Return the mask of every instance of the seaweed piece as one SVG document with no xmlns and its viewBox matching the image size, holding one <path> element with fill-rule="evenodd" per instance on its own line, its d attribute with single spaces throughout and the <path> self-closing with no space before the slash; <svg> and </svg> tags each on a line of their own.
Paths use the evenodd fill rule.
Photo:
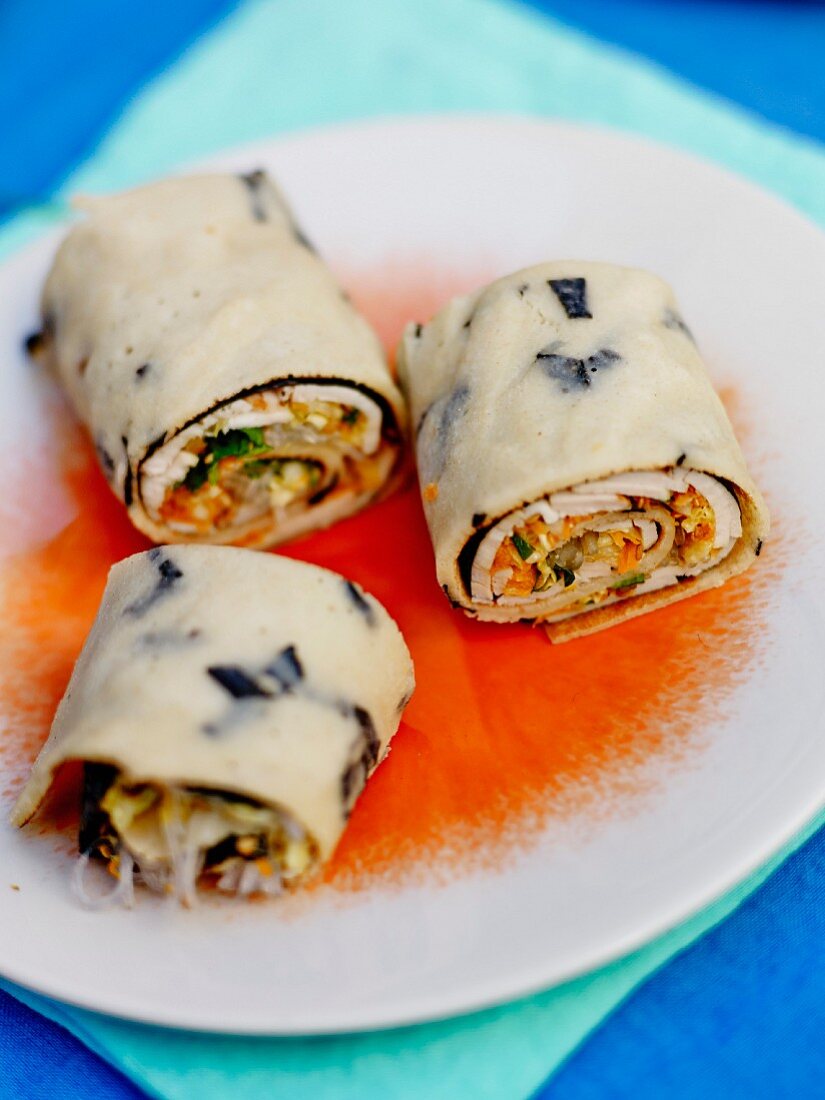
<svg viewBox="0 0 825 1100">
<path fill-rule="evenodd" d="M 376 624 L 376 619 L 374 610 L 361 591 L 351 580 L 344 580 L 344 586 L 345 590 L 351 602 L 359 614 L 363 616 L 369 626 L 373 628 Z"/>
<path fill-rule="evenodd" d="M 529 288 L 529 284 L 524 283 L 517 288 L 517 292 L 519 296 L 523 298 L 525 294 Z"/>
<path fill-rule="evenodd" d="M 756 557 L 760 556 L 763 546 L 763 540 L 759 539 L 755 547 L 754 552 Z"/>
<path fill-rule="evenodd" d="M 600 349 L 592 355 L 586 360 L 586 364 L 590 373 L 595 373 L 600 369 L 622 360 L 620 354 L 611 349 Z"/>
<path fill-rule="evenodd" d="M 463 609 L 463 605 L 452 597 L 447 584 L 442 584 L 442 590 L 448 601 L 453 609 Z"/>
<path fill-rule="evenodd" d="M 137 379 L 142 380 L 151 369 L 151 363 L 146 362 L 136 368 L 135 373 Z"/>
<path fill-rule="evenodd" d="M 95 448 L 97 456 L 107 481 L 111 482 L 115 471 L 115 465 L 114 460 L 104 445 L 102 441 L 98 438 L 95 443 Z"/>
<path fill-rule="evenodd" d="M 538 352 L 536 359 L 548 377 L 561 383 L 562 393 L 569 393 L 573 389 L 586 389 L 593 383 L 592 374 L 621 360 L 621 356 L 611 349 L 600 349 L 586 360 L 559 354 L 545 350 Z"/>
<path fill-rule="evenodd" d="M 268 221 L 268 213 L 263 202 L 262 189 L 263 185 L 266 181 L 266 174 L 264 170 L 258 169 L 246 174 L 240 174 L 238 178 L 246 187 L 249 193 L 250 205 L 252 216 L 255 221 L 262 222 Z"/>
<path fill-rule="evenodd" d="M 271 693 L 265 690 L 239 666 L 210 666 L 205 671 L 234 699 L 242 699 L 254 697 L 269 697 Z"/>
<path fill-rule="evenodd" d="M 460 383 L 449 395 L 433 404 L 441 406 L 432 464 L 427 481 L 438 481 L 446 465 L 452 436 L 458 423 L 465 416 L 469 404 L 470 388 L 467 383 Z"/>
<path fill-rule="evenodd" d="M 474 513 L 471 520 L 472 526 L 475 528 L 482 526 L 485 522 L 487 518 L 484 513 Z"/>
<path fill-rule="evenodd" d="M 695 343 L 695 339 L 691 331 L 679 313 L 671 308 L 666 308 L 664 314 L 662 323 L 669 329 L 682 332 L 691 342 Z"/>
<path fill-rule="evenodd" d="M 377 762 L 380 749 L 380 741 L 377 735 L 373 721 L 368 711 L 359 706 L 354 706 L 351 712 L 358 722 L 360 729 L 359 736 L 353 747 L 353 752 L 357 754 L 348 764 L 341 778 L 341 795 L 345 817 L 348 817 L 357 798 L 365 786 L 368 775 Z"/>
<path fill-rule="evenodd" d="M 169 557 L 163 558 L 161 548 L 155 547 L 148 555 L 150 561 L 157 566 L 159 577 L 154 587 L 147 595 L 127 606 L 124 613 L 136 616 L 140 616 L 168 592 L 175 583 L 183 577 L 183 573 Z"/>
<path fill-rule="evenodd" d="M 318 255 L 318 250 L 309 239 L 303 231 L 297 224 L 293 223 L 293 233 L 296 240 L 299 244 L 315 255 Z M 341 292 L 345 300 L 349 300 L 345 292 Z"/>
<path fill-rule="evenodd" d="M 24 340 L 24 348 L 27 354 L 33 358 L 39 357 L 45 349 L 46 345 L 54 338 L 56 327 L 55 317 L 51 311 L 47 311 L 43 316 L 41 329 L 28 335 Z"/>
<path fill-rule="evenodd" d="M 83 766 L 83 784 L 82 789 L 78 841 L 78 848 L 81 853 L 90 852 L 91 855 L 100 855 L 98 848 L 100 840 L 111 837 L 113 832 L 108 814 L 100 808 L 100 803 L 118 775 L 118 769 L 111 765 L 86 762 Z"/>
<path fill-rule="evenodd" d="M 397 706 L 397 712 L 402 713 L 409 703 L 412 697 L 412 691 L 405 693 L 401 698 Z"/>
<path fill-rule="evenodd" d="M 569 319 L 590 319 L 592 315 L 587 306 L 587 295 L 586 280 L 582 277 L 548 280 L 549 285 L 561 304 L 566 314 Z"/>
<path fill-rule="evenodd" d="M 352 711 L 359 724 L 364 740 L 364 752 L 369 761 L 371 766 L 377 763 L 380 747 L 380 740 L 377 734 L 372 717 L 367 710 L 359 706 L 355 706 Z"/>
<path fill-rule="evenodd" d="M 414 334 L 415 338 L 420 338 L 422 334 L 423 330 L 423 325 L 420 323 L 416 323 L 414 329 Z"/>
<path fill-rule="evenodd" d="M 253 860 L 269 855 L 269 847 L 263 834 L 254 834 L 255 846 L 248 851 L 241 852 L 238 848 L 238 841 L 242 838 L 237 835 L 228 836 L 207 850 L 204 857 L 204 868 L 216 867 L 229 858 L 238 858 Z M 249 838 L 253 834 L 245 834 L 245 838 Z M 204 793 L 212 794 L 217 792 L 205 791 Z"/>
<path fill-rule="evenodd" d="M 30 357 L 35 358 L 41 354 L 46 346 L 47 340 L 42 330 L 34 332 L 25 337 L 24 342 L 24 348 L 26 352 Z"/>
<path fill-rule="evenodd" d="M 687 456 L 685 452 L 683 452 L 676 458 L 675 466 L 678 467 L 682 465 L 685 461 Z"/>
<path fill-rule="evenodd" d="M 126 468 L 124 476 L 123 493 L 123 497 L 124 503 L 127 508 L 131 507 L 133 497 L 132 488 L 132 472 L 128 454 L 128 441 L 126 436 L 122 436 L 121 440 L 124 450 L 126 462 Z"/>
<path fill-rule="evenodd" d="M 264 673 L 277 682 L 282 692 L 287 693 L 291 692 L 304 678 L 304 670 L 294 645 L 289 645 L 280 652 L 273 662 L 265 667 Z"/>
</svg>

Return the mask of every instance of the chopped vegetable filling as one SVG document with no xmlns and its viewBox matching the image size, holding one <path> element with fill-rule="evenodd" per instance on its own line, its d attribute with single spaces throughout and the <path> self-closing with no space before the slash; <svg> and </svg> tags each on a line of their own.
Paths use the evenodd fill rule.
<svg viewBox="0 0 825 1100">
<path fill-rule="evenodd" d="M 349 500 L 357 496 L 374 494 L 383 484 L 395 460 L 396 447 L 383 436 L 383 413 L 373 399 L 350 387 L 309 383 L 269 390 L 239 398 L 187 428 L 168 441 L 144 462 L 141 474 L 141 495 L 151 517 L 176 533 L 196 537 L 217 531 L 252 532 L 289 519 L 324 501 Z"/>
<path fill-rule="evenodd" d="M 110 874 L 120 882 L 119 889 L 107 897 L 118 901 L 125 892 L 131 897 L 131 879 L 135 875 L 153 891 L 173 895 L 185 905 L 193 904 L 198 886 L 210 886 L 234 894 L 277 894 L 309 873 L 318 863 L 318 849 L 312 837 L 285 811 L 227 792 L 208 789 L 170 788 L 145 783 L 133 784 L 115 772 L 113 782 L 98 799 L 100 765 L 86 765 L 86 792 L 94 788 L 95 798 L 84 797 L 84 818 L 94 817 L 94 836 L 81 824 L 84 846 L 75 883 L 81 901 L 98 904 L 87 895 L 82 878 L 91 855 L 103 859 Z M 130 878 L 128 886 L 123 885 L 124 874 Z"/>
<path fill-rule="evenodd" d="M 543 604 L 536 613 L 568 615 L 611 599 L 681 581 L 711 567 L 727 555 L 742 531 L 737 501 L 718 480 L 694 471 L 672 468 L 661 471 L 619 475 L 553 495 L 510 515 L 489 530 L 476 551 L 471 573 L 473 601 L 483 604 Z"/>
</svg>

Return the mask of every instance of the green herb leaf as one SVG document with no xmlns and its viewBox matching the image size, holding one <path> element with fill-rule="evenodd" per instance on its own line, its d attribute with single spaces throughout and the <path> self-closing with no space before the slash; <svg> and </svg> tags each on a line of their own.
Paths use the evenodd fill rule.
<svg viewBox="0 0 825 1100">
<path fill-rule="evenodd" d="M 566 568 L 557 565 L 556 568 L 561 575 L 564 581 L 564 587 L 567 588 L 575 582 L 575 576 L 574 572 Z"/>
<path fill-rule="evenodd" d="M 514 533 L 512 537 L 513 543 L 522 560 L 527 560 L 534 552 L 534 548 L 521 536 L 517 533 Z"/>
<path fill-rule="evenodd" d="M 190 468 L 187 472 L 186 476 L 181 484 L 187 488 L 190 492 L 195 492 L 206 482 L 208 470 L 204 463 L 201 461 L 195 466 Z"/>
<path fill-rule="evenodd" d="M 251 479 L 257 479 L 259 478 L 274 468 L 275 464 L 274 460 L 258 460 L 254 459 L 245 463 L 243 467 L 243 473 Z"/>
<path fill-rule="evenodd" d="M 644 574 L 635 574 L 633 575 L 623 577 L 611 586 L 614 589 L 621 589 L 637 585 L 643 582 L 646 578 Z"/>
<path fill-rule="evenodd" d="M 360 411 L 354 408 L 350 408 L 342 416 L 342 422 L 348 425 L 353 425 L 357 423 L 360 415 Z"/>
<path fill-rule="evenodd" d="M 226 457 L 240 457 L 250 454 L 259 453 L 267 449 L 264 439 L 264 429 L 256 426 L 255 428 L 233 429 L 206 439 L 210 451 L 216 461 Z"/>
</svg>

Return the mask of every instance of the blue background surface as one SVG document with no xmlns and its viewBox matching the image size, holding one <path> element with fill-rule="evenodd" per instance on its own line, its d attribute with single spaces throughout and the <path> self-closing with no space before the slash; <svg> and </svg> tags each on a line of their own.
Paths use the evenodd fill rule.
<svg viewBox="0 0 825 1100">
<path fill-rule="evenodd" d="M 593 1097 L 805 1097 L 821 1094 L 825 1069 L 825 837 L 822 833 L 791 858 L 735 915 L 662 970 L 611 1016 L 538 1094 L 544 1097 L 575 1100 Z M 42 199 L 90 152 L 132 94 L 234 5 L 226 0 L 177 0 L 173 3 L 136 3 L 125 0 L 4 0 L 0 5 L 0 216 L 7 216 L 29 201 Z M 642 54 L 691 81 L 795 131 L 825 141 L 825 5 L 773 0 L 535 0 L 528 5 L 598 37 Z M 133 1097 L 138 1091 L 62 1030 L 0 993 L 0 1097 Z"/>
</svg>

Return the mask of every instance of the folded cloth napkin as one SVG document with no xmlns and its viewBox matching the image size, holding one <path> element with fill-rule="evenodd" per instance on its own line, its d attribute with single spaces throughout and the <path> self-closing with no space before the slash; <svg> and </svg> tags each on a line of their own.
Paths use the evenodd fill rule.
<svg viewBox="0 0 825 1100">
<path fill-rule="evenodd" d="M 68 182 L 64 190 L 119 188 L 228 146 L 311 125 L 381 114 L 484 109 L 555 116 L 616 126 L 679 145 L 718 161 L 775 190 L 825 225 L 825 158 L 815 144 L 774 129 L 675 80 L 650 65 L 594 42 L 518 6 L 484 0 L 348 0 L 249 0 L 140 93 L 91 159 Z M 524 1001 L 447 1022 L 357 1036 L 287 1040 L 204 1037 L 129 1024 L 59 1004 L 8 984 L 4 987 L 43 1014 L 59 1022 L 151 1094 L 166 1097 L 278 1096 L 347 1097 L 524 1097 L 545 1079 L 599 1022 L 645 977 L 733 910 L 815 827 L 814 823 L 766 867 L 702 913 L 628 957 L 590 975 Z M 54 211 L 42 209 L 23 214 L 0 235 L 0 255 L 9 253 L 54 220 Z"/>
</svg>

